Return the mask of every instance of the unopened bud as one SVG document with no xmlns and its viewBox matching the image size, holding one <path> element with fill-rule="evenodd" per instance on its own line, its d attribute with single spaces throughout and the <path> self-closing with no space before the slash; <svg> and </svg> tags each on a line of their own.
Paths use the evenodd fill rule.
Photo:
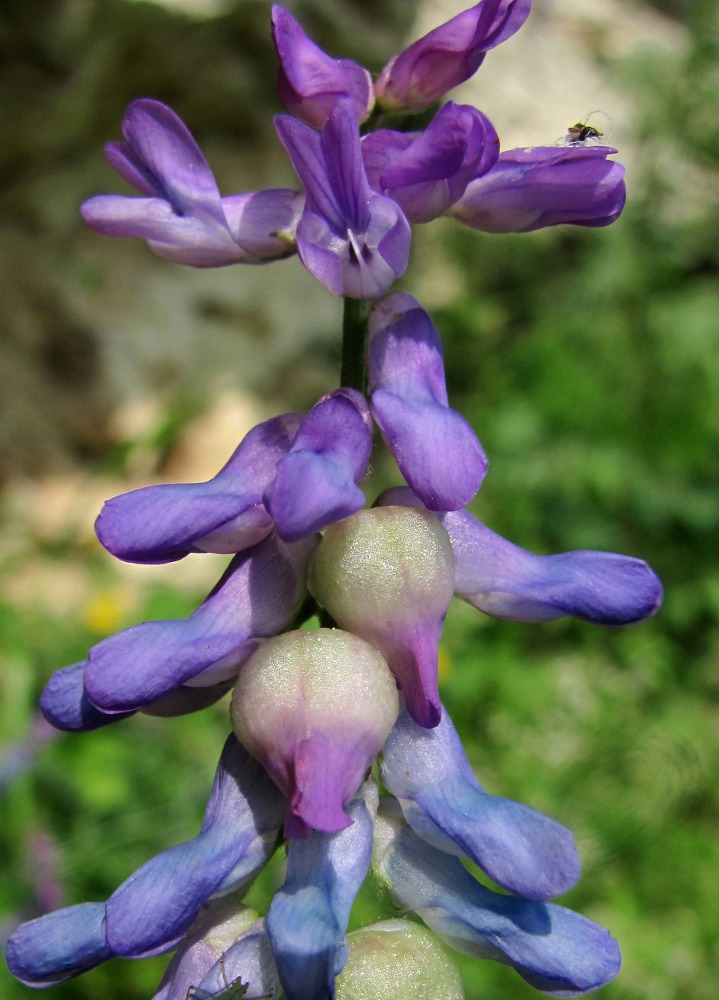
<svg viewBox="0 0 719 1000">
<path fill-rule="evenodd" d="M 458 966 L 451 955 L 431 932 L 421 925 L 405 920 L 386 920 L 353 932 L 349 934 L 349 960 L 336 981 L 336 1000 L 463 1000 L 464 995 Z"/>
<path fill-rule="evenodd" d="M 307 837 L 313 829 L 332 833 L 351 825 L 343 809 L 354 796 L 366 772 L 385 741 L 398 716 L 399 701 L 395 683 L 382 654 L 360 638 L 335 628 L 314 631 L 298 630 L 275 637 L 263 644 L 244 665 L 232 698 L 231 713 L 234 732 L 249 752 L 260 761 L 289 800 L 285 832 L 288 837 Z"/>
<path fill-rule="evenodd" d="M 325 534 L 316 552 L 311 577 L 311 586 L 315 596 L 342 628 L 359 635 L 382 652 L 404 695 L 409 712 L 418 724 L 431 728 L 439 723 L 441 712 L 437 683 L 439 638 L 454 584 L 454 565 L 452 548 L 446 531 L 431 512 L 408 507 L 390 506 L 362 511 L 332 525 Z"/>
</svg>

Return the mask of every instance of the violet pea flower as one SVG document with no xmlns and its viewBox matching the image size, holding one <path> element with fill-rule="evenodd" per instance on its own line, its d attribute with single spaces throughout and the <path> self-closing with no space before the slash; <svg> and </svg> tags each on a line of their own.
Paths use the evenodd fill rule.
<svg viewBox="0 0 719 1000">
<path fill-rule="evenodd" d="M 442 706 L 441 720 L 435 728 L 429 729 L 415 723 L 404 707 L 383 749 L 381 776 L 383 784 L 399 801 L 406 821 L 423 840 L 446 853 L 467 856 L 498 884 L 510 892 L 528 899 L 547 900 L 570 889 L 579 877 L 580 863 L 570 830 L 526 805 L 486 793 L 476 779 L 446 708 Z"/>
<path fill-rule="evenodd" d="M 136 958 L 159 954 L 173 948 L 189 930 L 201 907 L 210 897 L 234 891 L 254 877 L 271 856 L 286 806 L 285 801 L 264 770 L 230 735 L 220 758 L 201 830 L 194 839 L 161 852 L 136 871 L 105 902 L 83 903 L 55 911 L 21 925 L 8 940 L 7 963 L 15 976 L 30 986 L 43 986 L 65 981 L 116 956 Z"/>
<path fill-rule="evenodd" d="M 294 18 L 285 8 L 275 4 L 272 9 L 272 36 L 279 60 L 278 95 L 292 115 L 316 129 L 323 128 L 338 98 L 343 95 L 351 95 L 359 123 L 364 121 L 372 110 L 374 99 L 371 76 L 368 70 L 351 60 L 332 58 L 311 41 Z"/>
<path fill-rule="evenodd" d="M 449 102 L 442 107 L 424 132 L 418 133 L 381 130 L 369 133 L 362 140 L 362 154 L 370 185 L 376 190 L 393 198 L 400 206 L 411 223 L 429 222 L 441 215 L 461 197 L 470 181 L 485 174 L 496 162 L 499 152 L 499 139 L 489 119 L 471 106 Z"/>
<path fill-rule="evenodd" d="M 606 929 L 571 910 L 552 903 L 495 893 L 476 880 L 457 858 L 436 849 L 422 839 L 392 811 L 393 801 L 384 798 L 375 827 L 373 869 L 399 906 L 413 911 L 447 944 L 463 953 L 508 964 L 533 987 L 560 997 L 573 997 L 598 988 L 616 977 L 622 961 L 617 943 Z"/>
<path fill-rule="evenodd" d="M 238 553 L 263 540 L 273 531 L 273 521 L 263 502 L 263 493 L 276 474 L 277 464 L 289 451 L 302 419 L 300 414 L 290 413 L 266 421 L 253 428 L 245 437 L 222 469 L 208 482 L 201 483 L 152 485 L 128 492 L 106 501 L 95 523 L 96 534 L 102 545 L 114 556 L 125 561 L 140 563 L 165 563 L 179 559 L 193 552 Z"/>
<path fill-rule="evenodd" d="M 275 127 L 305 189 L 305 206 L 297 228 L 297 249 L 305 267 L 334 294 L 357 299 L 379 298 L 407 268 L 411 235 L 409 224 L 401 209 L 392 199 L 374 192 L 369 185 L 362 157 L 356 112 L 351 96 L 343 96 L 337 100 L 322 132 L 318 133 L 303 123 L 289 116 L 275 116 Z"/>
<path fill-rule="evenodd" d="M 91 702 L 104 713 L 125 712 L 143 708 L 185 684 L 192 686 L 213 686 L 237 675 L 240 667 L 264 638 L 274 635 L 290 624 L 306 592 L 307 567 L 317 541 L 314 535 L 288 546 L 272 535 L 254 547 L 234 557 L 221 579 L 202 604 L 186 619 L 143 622 L 103 640 L 90 649 L 84 675 L 85 690 Z"/>
<path fill-rule="evenodd" d="M 416 299 L 406 293 L 395 291 L 373 306 L 369 321 L 368 363 L 372 413 L 408 484 L 429 510 L 444 511 L 461 508 L 474 497 L 484 477 L 487 467 L 487 459 L 475 433 L 465 419 L 448 405 L 440 337 L 429 316 Z"/>
<path fill-rule="evenodd" d="M 550 621 L 566 616 L 605 626 L 624 626 L 640 622 L 652 616 L 660 606 L 663 594 L 660 580 L 645 561 L 630 556 L 596 551 L 576 551 L 551 555 L 536 555 L 517 546 L 493 532 L 468 512 L 461 510 L 435 514 L 448 533 L 454 556 L 454 594 L 487 614 L 501 619 L 526 622 Z M 423 506 L 407 487 L 397 487 L 384 492 L 378 500 L 378 505 Z"/>
<path fill-rule="evenodd" d="M 98 195 L 85 202 L 81 210 L 85 223 L 103 234 L 145 239 L 155 254 L 168 260 L 197 267 L 215 267 L 238 263 L 260 264 L 295 253 L 295 231 L 304 201 L 300 192 L 286 189 L 267 190 L 222 197 L 208 163 L 187 127 L 171 109 L 159 101 L 143 98 L 130 103 L 123 120 L 124 142 L 111 142 L 106 147 L 106 155 L 111 165 L 143 196 Z"/>
<path fill-rule="evenodd" d="M 481 2 L 462 12 L 409 46 L 386 65 L 375 83 L 375 95 L 381 108 L 419 111 L 438 101 L 449 91 L 471 77 L 482 63 L 487 52 L 515 34 L 527 19 L 531 6 L 531 0 L 481 0 Z"/>
<path fill-rule="evenodd" d="M 475 229 L 491 233 L 527 232 L 560 224 L 570 224 L 588 227 L 601 227 L 613 223 L 621 214 L 626 198 L 623 165 L 606 158 L 617 150 L 607 146 L 553 146 L 516 149 L 501 153 L 496 164 L 486 174 L 471 181 L 460 199 L 449 208 L 446 214 Z"/>
</svg>

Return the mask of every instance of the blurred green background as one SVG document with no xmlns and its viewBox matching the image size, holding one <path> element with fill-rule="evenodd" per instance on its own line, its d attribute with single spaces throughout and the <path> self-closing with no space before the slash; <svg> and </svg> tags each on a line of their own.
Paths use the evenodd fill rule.
<svg viewBox="0 0 719 1000">
<path fill-rule="evenodd" d="M 443 221 L 417 230 L 406 286 L 427 305 L 444 337 L 451 402 L 473 423 L 490 459 L 490 470 L 472 510 L 493 529 L 537 553 L 597 547 L 647 558 L 665 582 L 665 606 L 642 627 L 607 631 L 571 621 L 525 626 L 494 621 L 461 604 L 451 606 L 443 646 L 442 695 L 487 790 L 522 800 L 574 829 L 584 865 L 580 884 L 563 901 L 608 926 L 623 946 L 624 970 L 600 995 L 611 1000 L 713 1000 L 719 979 L 719 493 L 719 15 L 714 1 L 588 4 L 585 19 L 558 2 L 537 9 L 523 32 L 530 46 L 562 33 L 566 54 L 586 60 L 626 103 L 611 133 L 628 165 L 628 205 L 619 223 L 605 230 L 556 229 L 525 236 L 487 237 Z M 305 407 L 335 385 L 340 305 L 302 274 L 297 260 L 262 269 L 193 273 L 153 259 L 144 246 L 108 240 L 81 230 L 76 207 L 85 196 L 124 188 L 100 160 L 101 142 L 118 136 L 122 110 L 131 98 L 147 94 L 171 102 L 206 147 L 226 192 L 292 180 L 272 137 L 274 63 L 265 2 L 164 6 L 119 0 L 15 3 L 0 18 L 0 200 L 2 275 L 0 477 L 4 485 L 0 564 L 1 924 L 5 937 L 18 922 L 60 905 L 105 897 L 147 857 L 196 833 L 227 727 L 227 702 L 199 715 L 170 721 L 141 716 L 90 735 L 52 735 L 37 717 L 37 698 L 52 670 L 80 659 L 99 638 L 137 621 L 189 614 L 219 574 L 222 562 L 213 557 L 164 569 L 116 567 L 93 539 L 91 525 L 103 498 L 146 482 L 210 475 L 252 423 L 282 409 Z M 322 46 L 379 69 L 411 29 L 409 4 L 308 2 L 291 7 Z M 114 962 L 46 993 L 57 1000 L 139 1000 L 152 996 L 167 958 Z M 461 959 L 468 1000 L 517 1000 L 536 995 L 506 967 Z M 355 926 L 379 916 L 381 903 L 369 888 L 356 904 Z M 0 996 L 13 1000 L 32 995 L 2 968 Z M 262 906 L 279 876 L 275 865 L 252 892 Z M 378 454 L 372 490 L 397 475 Z M 635 36 L 610 45 L 620 14 Z M 495 102 L 491 55 L 479 75 Z M 507 115 L 514 129 L 524 113 L 516 101 Z M 672 43 L 655 46 L 649 23 Z M 560 110 L 551 142 L 567 124 Z M 502 109 L 491 110 L 502 137 Z"/>
</svg>

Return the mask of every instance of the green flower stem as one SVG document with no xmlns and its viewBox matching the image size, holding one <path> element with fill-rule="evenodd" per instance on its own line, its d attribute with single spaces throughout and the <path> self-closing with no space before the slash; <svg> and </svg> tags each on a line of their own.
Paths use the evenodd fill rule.
<svg viewBox="0 0 719 1000">
<path fill-rule="evenodd" d="M 367 387 L 367 375 L 365 354 L 368 328 L 367 324 L 371 303 L 366 301 L 344 298 L 342 353 L 340 386 L 353 388 L 364 394 Z"/>
</svg>

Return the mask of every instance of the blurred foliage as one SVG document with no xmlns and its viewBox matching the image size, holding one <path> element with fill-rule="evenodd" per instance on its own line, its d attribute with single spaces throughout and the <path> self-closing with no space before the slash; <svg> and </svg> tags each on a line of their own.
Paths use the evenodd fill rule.
<svg viewBox="0 0 719 1000">
<path fill-rule="evenodd" d="M 490 620 L 464 606 L 452 606 L 445 635 L 443 695 L 485 788 L 544 810 L 576 830 L 584 876 L 565 901 L 608 926 L 622 943 L 625 961 L 620 978 L 600 993 L 609 1000 L 712 1000 L 719 972 L 719 796 L 719 595 L 717 482 L 719 434 L 719 165 L 719 15 L 714 0 L 680 6 L 693 42 L 668 73 L 664 58 L 644 50 L 612 68 L 642 110 L 635 137 L 641 153 L 629 182 L 629 204 L 619 224 L 598 232 L 564 229 L 523 236 L 487 237 L 452 226 L 438 226 L 443 249 L 461 278 L 457 299 L 433 314 L 444 337 L 451 401 L 476 427 L 492 465 L 473 510 L 494 529 L 536 552 L 602 547 L 647 558 L 667 587 L 664 609 L 639 629 L 605 630 L 574 622 L 522 626 Z M 147 857 L 196 833 L 217 759 L 227 729 L 226 702 L 197 716 L 167 721 L 140 716 L 96 733 L 26 742 L 40 691 L 53 668 L 78 660 L 98 637 L 81 607 L 75 619 L 55 618 L 7 603 L 0 606 L 0 641 L 6 665 L 0 683 L 4 712 L 0 897 L 6 928 L 38 912 L 53 889 L 53 905 L 105 897 Z M 144 1000 L 151 996 L 166 960 L 159 958 L 136 963 L 116 961 L 49 992 L 59 1000 Z M 537 995 L 505 967 L 461 959 L 469 1000 L 521 1000 Z M 205 97 L 198 116 L 206 120 L 208 95 L 229 86 L 222 59 L 232 50 L 234 70 L 249 81 L 259 48 L 242 42 L 244 30 L 225 34 L 227 48 L 214 59 Z M 190 612 L 192 597 L 151 587 L 139 618 L 172 617 Z M 129 7 L 94 3 L 95 16 L 121 16 L 154 31 L 167 14 L 144 3 Z M 116 117 L 129 94 L 96 89 L 90 73 L 85 112 L 99 115 L 99 101 L 112 100 Z M 385 903 L 368 886 L 355 907 L 356 925 L 378 917 Z M 265 907 L 281 874 L 276 861 L 251 890 L 251 902 Z M 101 586 L 111 571 L 95 554 L 80 553 Z M 10 1000 L 31 994 L 0 971 L 0 991 Z M 266 54 L 265 5 L 245 4 L 252 22 L 260 16 Z M 89 59 L 98 75 L 108 71 L 101 52 Z M 108 48 L 124 21 L 106 24 Z M 50 58 L 43 72 L 63 73 Z M 115 65 L 106 80 L 127 72 Z"/>
</svg>

